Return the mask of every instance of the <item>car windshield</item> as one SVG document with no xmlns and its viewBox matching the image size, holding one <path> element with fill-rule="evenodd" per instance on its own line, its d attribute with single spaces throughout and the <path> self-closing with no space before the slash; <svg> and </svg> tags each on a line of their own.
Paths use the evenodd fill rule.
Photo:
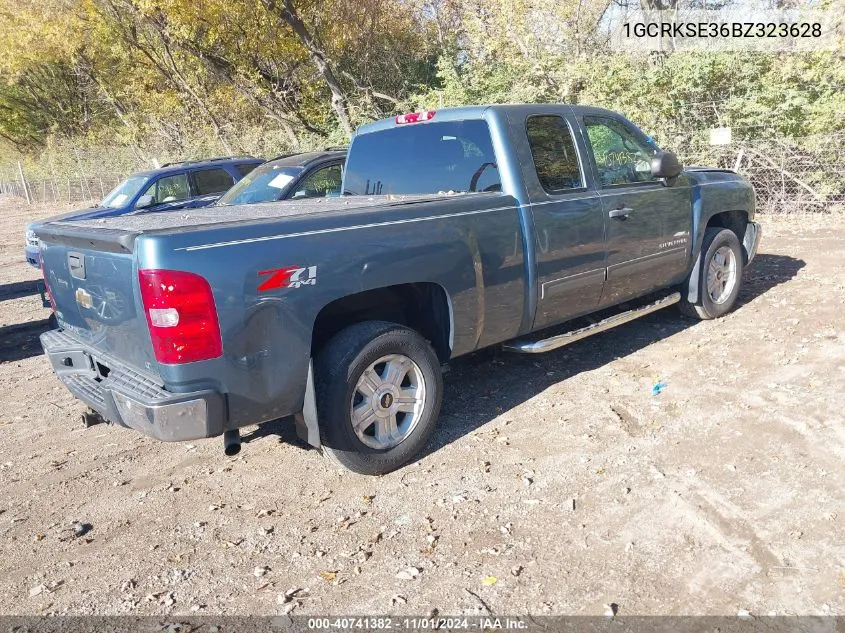
<svg viewBox="0 0 845 633">
<path fill-rule="evenodd" d="M 247 204 L 280 200 L 296 177 L 301 172 L 301 168 L 267 163 L 256 168 L 244 177 L 224 194 L 218 201 L 217 205 L 226 205 Z"/>
<path fill-rule="evenodd" d="M 481 119 L 435 123 L 407 124 L 355 136 L 348 156 L 343 189 L 346 195 L 426 194 L 452 191 L 461 192 L 501 191 L 501 183 L 487 123 Z"/>
<path fill-rule="evenodd" d="M 150 177 L 144 176 L 130 176 L 124 180 L 111 191 L 101 202 L 98 206 L 108 208 L 119 208 L 123 206 L 137 194 L 148 181 Z"/>
</svg>

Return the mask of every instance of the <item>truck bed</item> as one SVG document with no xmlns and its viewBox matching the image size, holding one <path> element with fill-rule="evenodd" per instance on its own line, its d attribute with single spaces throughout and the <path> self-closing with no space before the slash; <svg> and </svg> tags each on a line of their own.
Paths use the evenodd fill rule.
<svg viewBox="0 0 845 633">
<path fill-rule="evenodd" d="M 73 220 L 54 220 L 64 227 L 97 228 L 137 234 L 165 230 L 175 230 L 229 223 L 241 223 L 356 210 L 363 210 L 368 208 L 398 206 L 445 198 L 445 195 L 403 196 L 388 195 L 380 196 L 353 196 L 334 198 L 314 198 L 310 199 L 228 206 L 215 206 L 177 211 L 140 213 L 97 219 Z"/>
</svg>

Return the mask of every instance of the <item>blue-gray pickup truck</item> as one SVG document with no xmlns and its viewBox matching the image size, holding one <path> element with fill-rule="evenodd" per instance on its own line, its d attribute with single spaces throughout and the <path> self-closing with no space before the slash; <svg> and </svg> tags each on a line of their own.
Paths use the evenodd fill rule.
<svg viewBox="0 0 845 633">
<path fill-rule="evenodd" d="M 239 450 L 239 428 L 292 415 L 301 437 L 347 468 L 369 474 L 388 472 L 414 459 L 426 443 L 438 416 L 443 394 L 442 363 L 493 344 L 521 353 L 546 352 L 674 303 L 695 318 L 717 318 L 732 308 L 739 291 L 743 270 L 754 257 L 761 232 L 754 219 L 754 192 L 746 180 L 726 169 L 685 168 L 621 115 L 597 108 L 561 105 L 492 105 L 412 113 L 362 126 L 353 138 L 343 178 L 343 197 L 44 223 L 38 229 L 46 281 L 60 327 L 41 335 L 42 345 L 59 379 L 105 420 L 170 442 L 223 435 L 227 454 Z"/>
</svg>

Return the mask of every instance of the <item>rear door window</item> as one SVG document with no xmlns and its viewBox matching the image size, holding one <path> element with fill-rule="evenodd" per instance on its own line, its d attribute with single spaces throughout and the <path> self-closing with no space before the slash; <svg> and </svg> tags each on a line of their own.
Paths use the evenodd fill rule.
<svg viewBox="0 0 845 633">
<path fill-rule="evenodd" d="M 434 122 L 401 125 L 356 136 L 348 155 L 344 180 L 344 193 L 354 195 L 407 194 L 434 194 L 442 192 L 466 192 L 501 191 L 501 183 L 488 125 L 483 119 L 458 121 Z"/>
<path fill-rule="evenodd" d="M 160 178 L 149 186 L 141 197 L 148 196 L 152 196 L 152 200 L 151 204 L 158 204 L 181 201 L 189 198 L 189 189 L 187 177 L 186 173 L 182 173 Z"/>
<path fill-rule="evenodd" d="M 219 168 L 213 168 L 194 171 L 193 176 L 196 189 L 196 194 L 199 196 L 208 195 L 225 192 L 234 184 L 234 179 L 225 169 Z"/>
<path fill-rule="evenodd" d="M 338 195 L 341 186 L 342 172 L 342 168 L 340 164 L 336 164 L 316 169 L 303 179 L 303 180 L 297 187 L 291 198 L 301 198 L 324 197 L 328 194 Z"/>
<path fill-rule="evenodd" d="M 549 193 L 559 193 L 584 187 L 581 168 L 572 135 L 568 125 L 562 117 L 554 115 L 530 117 L 527 122 L 527 135 L 538 178 L 545 191 Z"/>
</svg>

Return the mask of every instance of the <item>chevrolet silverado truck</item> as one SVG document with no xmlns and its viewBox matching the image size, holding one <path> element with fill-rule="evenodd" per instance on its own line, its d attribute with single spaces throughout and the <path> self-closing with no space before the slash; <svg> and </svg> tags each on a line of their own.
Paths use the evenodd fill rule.
<svg viewBox="0 0 845 633">
<path fill-rule="evenodd" d="M 713 319 L 732 309 L 740 289 L 743 270 L 754 258 L 761 232 L 754 220 L 754 193 L 747 180 L 726 169 L 686 168 L 621 115 L 598 108 L 562 105 L 492 105 L 410 113 L 359 127 L 350 146 L 340 197 L 92 219 L 63 219 L 38 226 L 45 279 L 60 325 L 40 338 L 58 379 L 105 420 L 170 442 L 223 435 L 226 454 L 238 452 L 240 427 L 291 416 L 302 438 L 348 469 L 365 474 L 384 473 L 404 465 L 420 453 L 435 426 L 443 396 L 442 365 L 451 359 L 495 344 L 520 353 L 546 352 L 675 303 L 692 318 Z"/>
</svg>

